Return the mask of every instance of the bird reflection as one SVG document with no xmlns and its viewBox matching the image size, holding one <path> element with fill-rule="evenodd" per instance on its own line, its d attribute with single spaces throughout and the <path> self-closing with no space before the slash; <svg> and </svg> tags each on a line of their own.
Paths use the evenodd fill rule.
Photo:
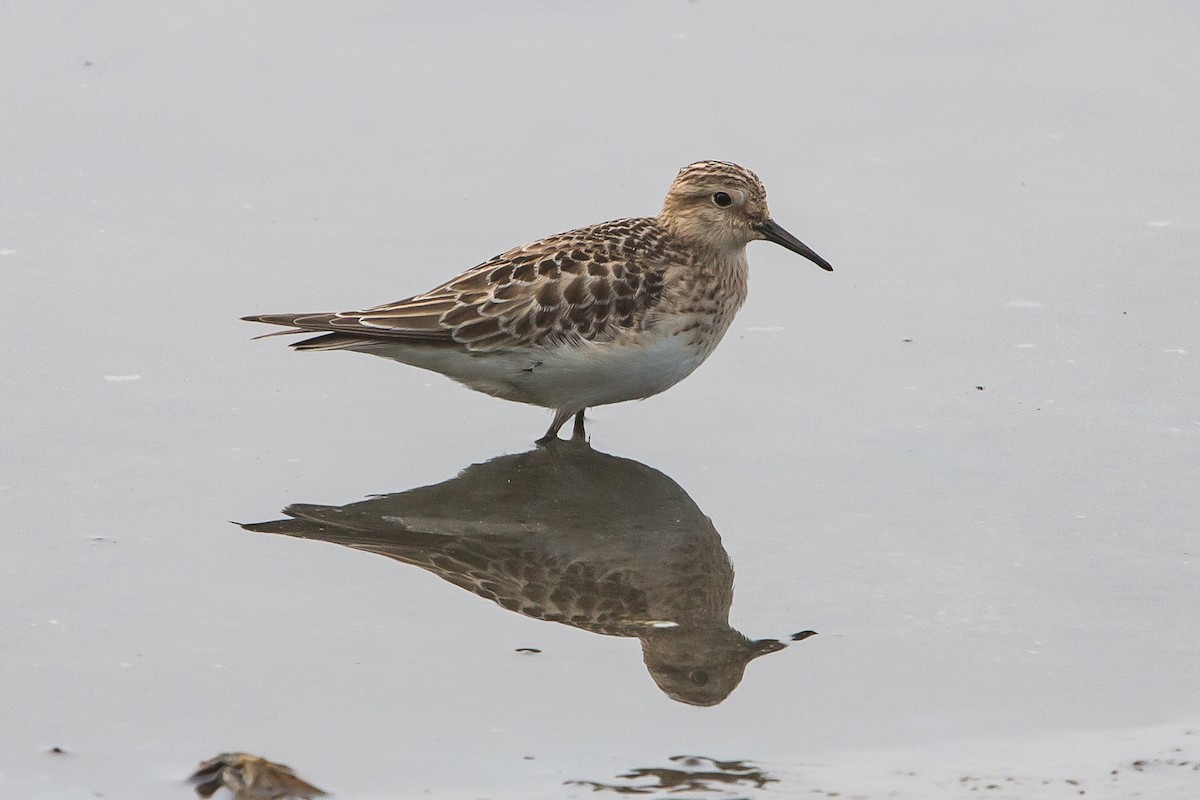
<svg viewBox="0 0 1200 800">
<path fill-rule="evenodd" d="M 288 519 L 245 525 L 246 530 L 328 541 L 415 565 L 514 612 L 607 635 L 639 638 L 647 669 L 660 689 L 676 701 L 706 707 L 722 702 L 737 686 L 749 661 L 787 646 L 774 639 L 751 640 L 729 626 L 734 571 L 716 529 L 683 489 L 666 475 L 639 462 L 594 451 L 586 443 L 566 441 L 473 465 L 449 481 L 340 506 L 296 504 L 283 509 Z"/>
</svg>

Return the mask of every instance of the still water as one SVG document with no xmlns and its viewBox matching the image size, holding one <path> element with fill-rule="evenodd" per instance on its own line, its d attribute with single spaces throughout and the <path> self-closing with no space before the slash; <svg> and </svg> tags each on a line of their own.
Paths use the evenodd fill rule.
<svg viewBox="0 0 1200 800">
<path fill-rule="evenodd" d="M 184 779 L 202 759 L 240 749 L 282 762 L 338 797 L 548 798 L 617 796 L 1070 797 L 1194 797 L 1200 721 L 1197 519 L 1200 515 L 1199 147 L 1197 11 L 1189 5 L 1095 7 L 1088 3 L 981 6 L 773 3 L 456 4 L 368 2 L 324 7 L 230 3 L 72 8 L 13 3 L 1 8 L 0 186 L 0 511 L 0 797 L 38 799 L 191 797 Z M 603 219 L 654 213 L 678 167 L 702 157 L 739 161 L 764 178 L 775 219 L 837 266 L 828 275 L 767 244 L 750 246 L 751 298 L 709 363 L 661 397 L 593 411 L 589 444 L 533 448 L 546 414 L 468 392 L 436 376 L 348 353 L 296 354 L 236 318 L 259 310 L 344 310 L 414 294 L 519 242 Z"/>
</svg>

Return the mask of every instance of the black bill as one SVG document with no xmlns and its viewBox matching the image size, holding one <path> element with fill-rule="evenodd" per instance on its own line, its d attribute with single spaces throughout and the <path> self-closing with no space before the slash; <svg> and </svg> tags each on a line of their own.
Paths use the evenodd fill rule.
<svg viewBox="0 0 1200 800">
<path fill-rule="evenodd" d="M 827 271 L 832 271 L 833 267 L 814 251 L 772 220 L 769 219 L 755 227 L 765 239 L 780 245 L 808 259 Z"/>
</svg>

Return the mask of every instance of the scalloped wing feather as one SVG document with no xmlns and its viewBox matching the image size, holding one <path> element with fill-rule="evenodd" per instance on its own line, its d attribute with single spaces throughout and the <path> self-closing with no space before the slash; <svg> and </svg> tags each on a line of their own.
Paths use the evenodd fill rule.
<svg viewBox="0 0 1200 800">
<path fill-rule="evenodd" d="M 665 230 L 652 218 L 617 220 L 552 236 L 505 252 L 426 293 L 363 311 L 304 315 L 264 315 L 252 319 L 311 330 L 326 330 L 367 338 L 454 342 L 476 352 L 578 341 L 607 341 L 628 330 L 638 329 L 661 296 L 667 267 L 683 259 Z"/>
</svg>

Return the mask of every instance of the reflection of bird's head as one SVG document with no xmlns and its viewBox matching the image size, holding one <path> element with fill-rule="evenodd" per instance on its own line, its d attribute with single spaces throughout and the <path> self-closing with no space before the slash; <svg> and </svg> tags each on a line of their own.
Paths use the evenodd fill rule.
<svg viewBox="0 0 1200 800">
<path fill-rule="evenodd" d="M 727 628 L 690 629 L 668 628 L 647 634 L 641 638 L 644 663 L 655 682 L 663 692 L 676 701 L 697 706 L 713 706 L 723 701 L 740 683 L 746 666 L 753 658 L 783 649 L 786 645 L 774 639 L 751 640 L 735 630 Z"/>
</svg>

